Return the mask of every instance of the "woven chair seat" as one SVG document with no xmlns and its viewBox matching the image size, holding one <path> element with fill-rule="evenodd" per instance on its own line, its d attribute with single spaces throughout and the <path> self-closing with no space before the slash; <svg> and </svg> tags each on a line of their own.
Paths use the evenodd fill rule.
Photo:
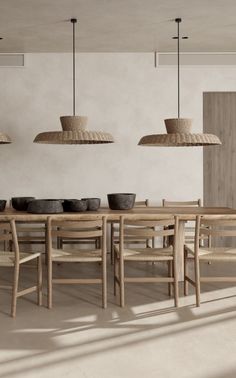
<svg viewBox="0 0 236 378">
<path fill-rule="evenodd" d="M 12 252 L 0 251 L 0 266 L 3 267 L 10 267 L 14 266 L 15 260 L 15 256 L 14 252 Z M 34 259 L 40 256 L 40 253 L 36 253 L 30 254 L 32 253 L 26 253 L 22 252 L 21 254 L 20 252 L 20 261 L 19 259 L 20 264 Z"/>
<path fill-rule="evenodd" d="M 69 249 L 64 250 L 60 249 L 52 249 L 52 261 L 65 262 L 82 262 L 101 261 L 102 259 L 102 250 L 100 249 L 93 250 L 89 249 L 78 250 L 78 249 L 75 250 Z"/>
<path fill-rule="evenodd" d="M 125 260 L 134 261 L 162 261 L 173 260 L 173 249 L 171 245 L 170 247 L 164 248 L 146 248 L 128 249 L 124 249 L 123 253 L 124 257 Z M 119 258 L 119 246 L 115 246 L 115 251 Z"/>
<path fill-rule="evenodd" d="M 214 247 L 208 248 L 200 247 L 199 250 L 199 259 L 202 260 L 208 260 L 206 261 L 213 260 L 219 260 L 223 261 L 232 260 L 236 260 L 236 248 L 220 247 Z M 185 250 L 191 255 L 187 257 L 194 257 L 194 245 L 192 244 L 187 244 L 185 246 Z"/>
</svg>

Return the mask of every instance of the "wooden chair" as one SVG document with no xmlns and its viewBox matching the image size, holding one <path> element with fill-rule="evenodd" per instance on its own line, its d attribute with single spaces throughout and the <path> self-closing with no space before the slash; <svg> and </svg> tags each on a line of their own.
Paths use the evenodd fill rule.
<svg viewBox="0 0 236 378">
<path fill-rule="evenodd" d="M 111 264 L 114 264 L 114 250 L 115 244 L 119 242 L 119 223 L 112 222 L 111 225 L 111 232 L 110 236 L 111 236 L 110 242 L 111 246 Z M 146 240 L 140 237 L 136 237 L 136 239 L 133 235 L 132 237 L 126 238 L 125 243 L 126 245 L 135 244 L 146 244 L 146 246 L 148 245 L 149 241 L 150 240 Z M 144 208 L 149 206 L 149 200 L 147 199 L 143 201 L 136 201 L 134 206 L 135 208 L 144 207 Z M 154 246 L 154 238 L 152 241 L 152 245 Z"/>
<path fill-rule="evenodd" d="M 106 260 L 106 217 L 94 215 L 85 216 L 68 216 L 55 216 L 48 217 L 47 224 L 48 274 L 48 308 L 52 308 L 52 284 L 102 284 L 102 305 L 105 309 L 107 305 L 107 283 Z M 101 262 L 102 272 L 101 278 L 79 278 L 75 279 L 67 278 L 52 278 L 52 270 L 53 262 L 61 263 L 65 262 L 70 263 L 79 263 L 83 262 L 90 263 L 94 263 Z M 101 248 L 98 249 L 94 248 L 93 249 L 71 248 L 67 247 L 63 249 L 53 247 L 53 238 L 71 239 L 73 240 L 78 239 L 101 238 Z"/>
<path fill-rule="evenodd" d="M 20 252 L 19 247 L 16 229 L 16 225 L 14 220 L 10 220 L 7 222 L 0 222 L 0 240 L 3 241 L 11 242 L 13 251 L 0 251 L 0 267 L 12 267 L 14 270 L 14 277 L 12 286 L 0 286 L 3 288 L 8 288 L 12 289 L 12 297 L 11 316 L 14 317 L 16 316 L 16 310 L 17 298 L 35 291 L 37 292 L 38 301 L 38 305 L 42 305 L 42 268 L 41 253 L 30 253 Z M 21 265 L 37 259 L 37 285 L 18 291 L 19 276 Z"/>
<path fill-rule="evenodd" d="M 236 282 L 236 275 L 228 277 L 222 276 L 213 277 L 201 276 L 200 269 L 200 263 L 203 262 L 213 261 L 217 263 L 224 262 L 236 262 L 236 248 L 227 246 L 223 247 L 202 246 L 201 241 L 206 236 L 211 236 L 213 243 L 215 238 L 217 238 L 216 243 L 223 240 L 225 245 L 229 236 L 231 238 L 236 236 L 236 219 L 230 218 L 230 216 L 213 216 L 209 217 L 205 216 L 196 216 L 196 222 L 195 237 L 194 244 L 186 244 L 184 248 L 184 294 L 188 295 L 188 283 L 192 284 L 195 288 L 196 298 L 196 306 L 200 306 L 200 284 L 206 282 Z M 191 279 L 188 274 L 188 264 L 191 260 L 194 264 L 194 274 L 195 278 Z M 218 239 L 223 238 L 225 239 Z"/>
<path fill-rule="evenodd" d="M 16 225 L 19 245 L 31 245 L 29 246 L 36 245 L 41 245 L 45 246 L 46 240 L 46 225 L 44 224 L 35 222 L 35 223 L 28 222 L 28 223 L 17 222 Z"/>
<path fill-rule="evenodd" d="M 201 207 L 201 199 L 200 199 L 193 201 L 171 201 L 164 199 L 163 198 L 162 203 L 163 207 Z M 185 242 L 188 243 L 193 243 L 194 241 L 195 227 L 187 226 L 185 228 Z M 167 243 L 168 245 L 168 238 L 164 238 L 164 244 Z"/>
<path fill-rule="evenodd" d="M 59 249 L 63 249 L 64 245 L 83 245 L 87 244 L 88 246 L 92 246 L 97 249 L 101 247 L 101 242 L 100 237 L 91 238 L 83 239 L 66 239 L 61 237 L 59 238 L 58 236 L 57 241 L 57 246 Z"/>
<path fill-rule="evenodd" d="M 139 216 L 127 217 L 121 216 L 120 221 L 120 226 L 119 245 L 115 245 L 115 258 L 114 281 L 114 292 L 115 296 L 119 286 L 120 294 L 120 306 L 123 307 L 125 303 L 124 295 L 125 287 L 125 283 L 149 283 L 164 282 L 174 286 L 174 301 L 176 308 L 178 305 L 178 289 L 177 266 L 177 243 L 178 221 L 178 217 L 173 217 L 169 218 L 165 217 L 157 217 Z M 128 262 L 168 262 L 173 265 L 173 275 L 168 273 L 168 277 L 160 277 L 156 276 L 148 277 L 127 277 L 125 274 L 125 263 Z M 143 248 L 125 248 L 125 241 L 127 236 L 140 237 L 147 239 L 159 237 L 169 236 L 172 235 L 174 241 L 173 246 L 169 246 L 164 248 L 153 248 L 149 247 Z M 170 226 L 173 228 L 166 228 Z"/>
</svg>

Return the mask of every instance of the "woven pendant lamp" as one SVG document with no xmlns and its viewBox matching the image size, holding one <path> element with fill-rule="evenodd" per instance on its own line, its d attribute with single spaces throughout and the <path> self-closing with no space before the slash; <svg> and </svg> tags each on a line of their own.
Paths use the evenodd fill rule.
<svg viewBox="0 0 236 378">
<path fill-rule="evenodd" d="M 8 144 L 12 143 L 11 139 L 10 138 L 7 134 L 3 133 L 0 132 L 0 144 Z"/>
<path fill-rule="evenodd" d="M 70 20 L 72 24 L 73 28 L 73 116 L 64 116 L 60 117 L 62 127 L 62 131 L 56 131 L 44 132 L 37 135 L 34 140 L 35 143 L 52 144 L 97 144 L 112 143 L 115 141 L 110 133 L 95 131 L 90 131 L 86 130 L 87 118 L 86 116 L 79 116 L 75 115 L 76 109 L 75 82 L 76 82 L 75 67 L 75 24 L 77 23 L 77 19 L 74 18 Z"/>
<path fill-rule="evenodd" d="M 141 138 L 138 145 L 145 146 L 170 147 L 183 147 L 187 146 L 191 147 L 198 146 L 221 145 L 221 142 L 217 136 L 212 134 L 205 134 L 201 133 L 197 134 L 192 134 L 191 131 L 192 124 L 192 120 L 187 118 L 180 118 L 180 36 L 179 25 L 182 20 L 180 18 L 176 18 L 175 21 L 177 24 L 177 37 L 173 37 L 177 40 L 177 48 L 178 66 L 177 64 L 178 72 L 178 118 L 164 120 L 166 128 L 167 134 L 155 134 L 147 135 Z M 182 37 L 183 39 L 187 39 L 189 37 Z"/>
</svg>

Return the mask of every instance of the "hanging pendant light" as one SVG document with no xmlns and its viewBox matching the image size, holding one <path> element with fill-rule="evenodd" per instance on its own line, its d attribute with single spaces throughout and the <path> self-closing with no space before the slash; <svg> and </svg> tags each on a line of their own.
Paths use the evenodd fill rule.
<svg viewBox="0 0 236 378">
<path fill-rule="evenodd" d="M 0 132 L 0 144 L 8 144 L 12 143 L 11 139 L 10 138 L 7 134 L 3 133 Z"/>
<path fill-rule="evenodd" d="M 181 18 L 176 18 L 175 21 L 177 24 L 177 37 L 173 37 L 177 40 L 177 54 L 178 62 L 177 66 L 178 72 L 178 118 L 164 120 L 167 132 L 167 134 L 157 134 L 147 135 L 141 138 L 138 145 L 145 146 L 171 147 L 194 146 L 220 145 L 222 143 L 217 136 L 212 134 L 192 134 L 191 131 L 192 124 L 192 120 L 187 118 L 180 118 L 180 33 L 179 26 L 181 22 Z M 183 37 L 183 39 L 187 39 L 187 37 Z"/>
<path fill-rule="evenodd" d="M 114 142 L 113 138 L 111 134 L 105 132 L 93 131 L 86 131 L 87 117 L 85 116 L 76 116 L 76 81 L 75 48 L 75 24 L 77 23 L 77 19 L 73 18 L 69 21 L 71 21 L 73 28 L 73 116 L 64 116 L 60 117 L 62 127 L 62 131 L 55 131 L 45 132 L 38 134 L 34 140 L 35 143 L 56 144 L 97 144 L 112 143 Z"/>
</svg>

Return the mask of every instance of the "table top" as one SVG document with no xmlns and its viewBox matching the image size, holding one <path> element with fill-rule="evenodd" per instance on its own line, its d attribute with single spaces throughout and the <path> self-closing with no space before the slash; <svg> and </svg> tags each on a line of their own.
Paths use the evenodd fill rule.
<svg viewBox="0 0 236 378">
<path fill-rule="evenodd" d="M 33 221 L 37 222 L 42 221 L 42 222 L 47 220 L 48 216 L 53 215 L 62 216 L 66 215 L 79 217 L 79 216 L 83 217 L 85 215 L 89 217 L 89 215 L 93 216 L 96 215 L 100 216 L 103 215 L 107 216 L 108 221 L 117 221 L 121 215 L 152 215 L 154 216 L 159 215 L 163 216 L 178 215 L 181 220 L 193 220 L 196 215 L 223 215 L 232 217 L 236 216 L 236 209 L 232 209 L 227 207 L 156 207 L 151 206 L 147 207 L 137 207 L 130 210 L 112 210 L 106 207 L 102 207 L 97 211 L 90 211 L 74 213 L 50 214 L 33 214 L 25 212 L 17 211 L 11 208 L 6 208 L 4 212 L 0 212 L 0 220 L 6 220 L 10 218 L 13 218 L 19 221 Z"/>
</svg>

